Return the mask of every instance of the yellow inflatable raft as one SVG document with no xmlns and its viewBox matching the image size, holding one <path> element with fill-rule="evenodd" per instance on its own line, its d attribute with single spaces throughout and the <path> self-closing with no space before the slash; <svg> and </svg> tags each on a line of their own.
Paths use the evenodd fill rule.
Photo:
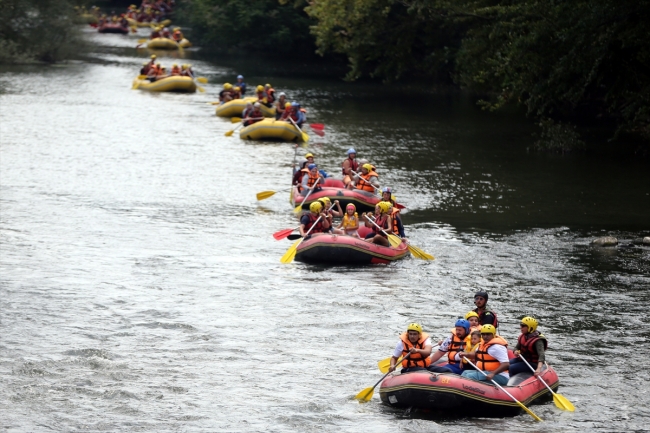
<svg viewBox="0 0 650 433">
<path fill-rule="evenodd" d="M 216 111 L 216 115 L 222 117 L 241 117 L 247 103 L 254 103 L 259 99 L 256 97 L 247 97 L 242 99 L 237 99 L 227 102 L 222 105 L 217 106 Z M 275 107 L 268 107 L 262 104 L 260 108 L 265 117 L 270 117 L 274 118 L 276 113 Z"/>
<path fill-rule="evenodd" d="M 178 92 L 195 93 L 197 87 L 193 79 L 189 77 L 179 76 L 173 76 L 158 80 L 153 83 L 147 80 L 140 80 L 136 78 L 133 83 L 133 88 L 154 92 Z"/>
<path fill-rule="evenodd" d="M 291 141 L 302 142 L 302 132 L 295 127 L 289 122 L 271 119 L 265 119 L 245 127 L 240 132 L 240 139 L 263 140 L 272 140 Z"/>
<path fill-rule="evenodd" d="M 156 25 L 165 27 L 170 25 L 172 20 L 168 19 L 164 20 L 159 23 L 151 22 L 139 22 L 133 19 L 129 18 L 127 18 L 127 22 L 128 21 L 130 26 L 145 27 L 147 27 L 156 26 Z"/>
<path fill-rule="evenodd" d="M 146 48 L 153 49 L 176 50 L 180 48 L 187 48 L 191 46 L 191 43 L 187 39 L 183 39 L 178 43 L 172 39 L 166 38 L 155 38 L 148 41 Z"/>
</svg>

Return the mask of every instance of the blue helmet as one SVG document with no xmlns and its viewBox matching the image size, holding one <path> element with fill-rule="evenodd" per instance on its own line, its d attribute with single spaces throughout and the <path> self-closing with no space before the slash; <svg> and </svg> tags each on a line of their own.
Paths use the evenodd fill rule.
<svg viewBox="0 0 650 433">
<path fill-rule="evenodd" d="M 244 79 L 244 76 L 243 75 L 239 75 L 235 78 L 240 79 Z"/>
<path fill-rule="evenodd" d="M 310 170 L 317 167 L 317 165 L 312 163 L 313 164 L 310 164 L 307 166 Z"/>
<path fill-rule="evenodd" d="M 352 153 L 356 154 L 357 153 L 355 149 L 354 148 L 350 148 L 346 153 L 348 155 Z"/>
<path fill-rule="evenodd" d="M 291 103 L 291 106 L 294 107 L 300 107 L 300 104 L 299 103 L 294 101 L 294 102 Z"/>
<path fill-rule="evenodd" d="M 456 321 L 455 326 L 456 327 L 462 327 L 465 329 L 466 333 L 468 333 L 470 329 L 470 322 L 464 319 L 460 319 Z"/>
</svg>

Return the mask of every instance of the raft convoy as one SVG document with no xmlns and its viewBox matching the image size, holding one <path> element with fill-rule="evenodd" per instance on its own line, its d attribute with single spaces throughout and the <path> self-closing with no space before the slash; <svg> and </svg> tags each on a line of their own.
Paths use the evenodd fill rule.
<svg viewBox="0 0 650 433">
<path fill-rule="evenodd" d="M 400 213 L 406 207 L 397 202 L 390 188 L 379 188 L 377 169 L 366 160 L 357 160 L 355 150 L 351 148 L 342 164 L 342 180 L 334 178 L 318 168 L 310 152 L 300 164 L 294 160 L 289 200 L 300 222 L 298 227 L 280 230 L 272 235 L 277 240 L 286 239 L 297 240 L 280 259 L 283 264 L 294 260 L 310 264 L 327 265 L 353 265 L 387 264 L 410 255 L 423 260 L 434 260 L 433 256 L 412 245 L 405 235 Z M 379 370 L 385 374 L 373 387 L 364 389 L 355 397 L 361 402 L 370 401 L 375 388 L 380 384 L 380 398 L 384 404 L 398 408 L 415 408 L 444 415 L 501 417 L 519 415 L 523 409 L 538 421 L 542 421 L 525 406 L 547 400 L 551 394 L 557 408 L 574 411 L 573 404 L 555 392 L 559 386 L 558 374 L 546 362 L 536 378 L 531 372 L 514 374 L 504 386 L 458 374 L 441 359 L 426 368 L 412 368 L 417 362 L 407 360 L 411 354 L 406 348 L 423 347 L 417 339 L 410 343 L 405 334 L 401 337 L 404 351 L 399 359 L 385 360 L 379 362 Z M 246 86 L 240 74 L 235 85 L 225 83 L 218 100 L 210 104 L 216 105 L 216 116 L 230 118 L 237 126 L 224 134 L 231 137 L 238 128 L 241 140 L 280 141 L 295 143 L 296 156 L 299 143 L 307 143 L 310 137 L 303 129 L 304 124 L 317 136 L 325 135 L 324 124 L 306 124 L 307 111 L 295 102 L 289 103 L 282 92 L 277 99 L 271 84 L 256 86 L 256 96 L 246 97 Z M 179 50 L 192 46 L 177 26 L 170 33 L 168 16 L 173 10 L 174 0 L 143 1 L 139 9 L 132 4 L 124 14 L 108 16 L 101 14 L 98 8 L 80 10 L 79 16 L 102 33 L 136 33 L 138 28 L 152 28 L 151 38 L 138 40 L 138 48 L 143 45 L 152 50 Z M 195 76 L 190 64 L 172 65 L 169 75 L 154 53 L 134 81 L 131 88 L 153 92 L 179 92 L 192 93 L 205 90 L 197 83 L 206 83 L 207 79 Z M 257 200 L 265 200 L 278 191 L 264 191 L 257 194 Z M 424 336 L 418 324 L 410 324 L 408 332 L 419 329 L 418 339 Z M 395 366 L 403 366 L 401 374 L 394 372 Z M 452 332 L 452 341 L 458 340 L 455 328 Z M 508 349 L 508 357 L 515 357 L 515 353 Z M 340 219 L 338 228 L 334 218 Z"/>
</svg>

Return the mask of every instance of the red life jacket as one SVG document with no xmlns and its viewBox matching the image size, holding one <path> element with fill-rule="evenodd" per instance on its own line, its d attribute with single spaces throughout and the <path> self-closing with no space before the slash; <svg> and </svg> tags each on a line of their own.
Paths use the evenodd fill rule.
<svg viewBox="0 0 650 433">
<path fill-rule="evenodd" d="M 174 31 L 172 37 L 173 35 L 173 39 L 177 42 L 180 42 L 183 38 L 183 37 L 182 33 L 178 30 L 176 31 Z"/>
<path fill-rule="evenodd" d="M 526 334 L 521 334 L 519 337 L 518 342 L 522 356 L 535 368 L 539 360 L 539 355 L 535 349 L 535 344 L 538 340 L 542 340 L 544 343 L 544 349 L 546 350 L 548 343 L 546 337 L 542 334 L 536 331 L 535 332 Z"/>
<path fill-rule="evenodd" d="M 343 161 L 342 166 L 344 166 L 345 161 L 349 162 L 350 169 L 356 172 L 358 172 L 358 161 L 357 163 L 356 159 L 352 159 L 348 157 L 347 159 Z M 342 168 L 342 173 L 344 176 L 348 173 L 345 172 L 345 168 Z"/>
<path fill-rule="evenodd" d="M 306 168 L 303 169 L 299 170 L 294 174 L 293 183 L 295 185 L 297 185 L 298 191 L 301 192 L 302 190 L 302 182 L 303 176 L 310 171 Z"/>
<path fill-rule="evenodd" d="M 323 223 L 323 219 L 318 215 L 316 215 L 310 212 L 308 215 L 310 220 L 309 223 L 305 225 L 304 229 L 305 233 L 313 227 L 311 226 L 315 227 L 311 230 L 310 234 L 315 233 L 320 233 L 324 232 Z"/>
<path fill-rule="evenodd" d="M 377 236 L 377 234 L 384 237 L 388 237 L 376 226 L 382 227 L 380 228 L 384 230 L 388 228 L 388 216 L 387 214 L 383 214 L 381 215 L 375 219 L 375 224 L 377 225 L 372 225 L 372 230 Z"/>
<path fill-rule="evenodd" d="M 498 326 L 498 321 L 497 316 L 495 312 L 486 307 L 484 311 L 480 313 L 478 312 L 478 308 L 471 310 L 479 314 L 479 322 L 481 325 L 486 324 L 492 324 L 496 329 Z M 484 323 L 483 321 L 488 311 L 493 317 L 492 323 L 486 322 L 488 323 Z"/>
<path fill-rule="evenodd" d="M 418 353 L 412 353 L 408 358 L 402 360 L 402 368 L 421 367 L 427 367 L 431 364 L 431 360 L 429 356 L 425 357 Z M 424 343 L 428 337 L 427 333 L 422 332 L 419 340 L 413 345 L 408 338 L 408 333 L 405 332 L 399 337 L 403 344 L 402 358 L 406 357 L 412 347 L 419 349 L 424 349 Z"/>
<path fill-rule="evenodd" d="M 268 103 L 273 103 L 275 100 L 275 91 L 273 88 L 269 88 L 266 92 L 267 100 Z"/>
</svg>

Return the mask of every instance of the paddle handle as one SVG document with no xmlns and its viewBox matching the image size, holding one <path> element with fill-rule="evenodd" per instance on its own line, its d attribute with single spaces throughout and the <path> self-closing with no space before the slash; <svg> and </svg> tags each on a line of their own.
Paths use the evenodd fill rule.
<svg viewBox="0 0 650 433">
<path fill-rule="evenodd" d="M 543 377 L 539 376 L 536 378 L 541 381 L 554 396 L 555 394 L 555 393 L 550 387 L 542 378 Z M 535 372 L 535 371 L 531 365 L 528 362 L 522 355 L 521 352 L 518 356 L 520 357 L 531 370 L 531 371 Z"/>
<path fill-rule="evenodd" d="M 373 389 L 383 381 L 391 372 L 389 371 L 372 387 Z M 398 358 L 398 362 L 400 362 L 406 359 L 411 355 L 410 351 L 407 355 L 402 358 Z M 397 363 L 396 364 L 397 366 Z"/>
<path fill-rule="evenodd" d="M 370 183 L 377 191 L 379 188 L 380 187 L 370 182 L 367 183 Z M 351 168 L 351 172 L 356 175 L 360 177 L 361 175 L 353 170 Z"/>
</svg>

